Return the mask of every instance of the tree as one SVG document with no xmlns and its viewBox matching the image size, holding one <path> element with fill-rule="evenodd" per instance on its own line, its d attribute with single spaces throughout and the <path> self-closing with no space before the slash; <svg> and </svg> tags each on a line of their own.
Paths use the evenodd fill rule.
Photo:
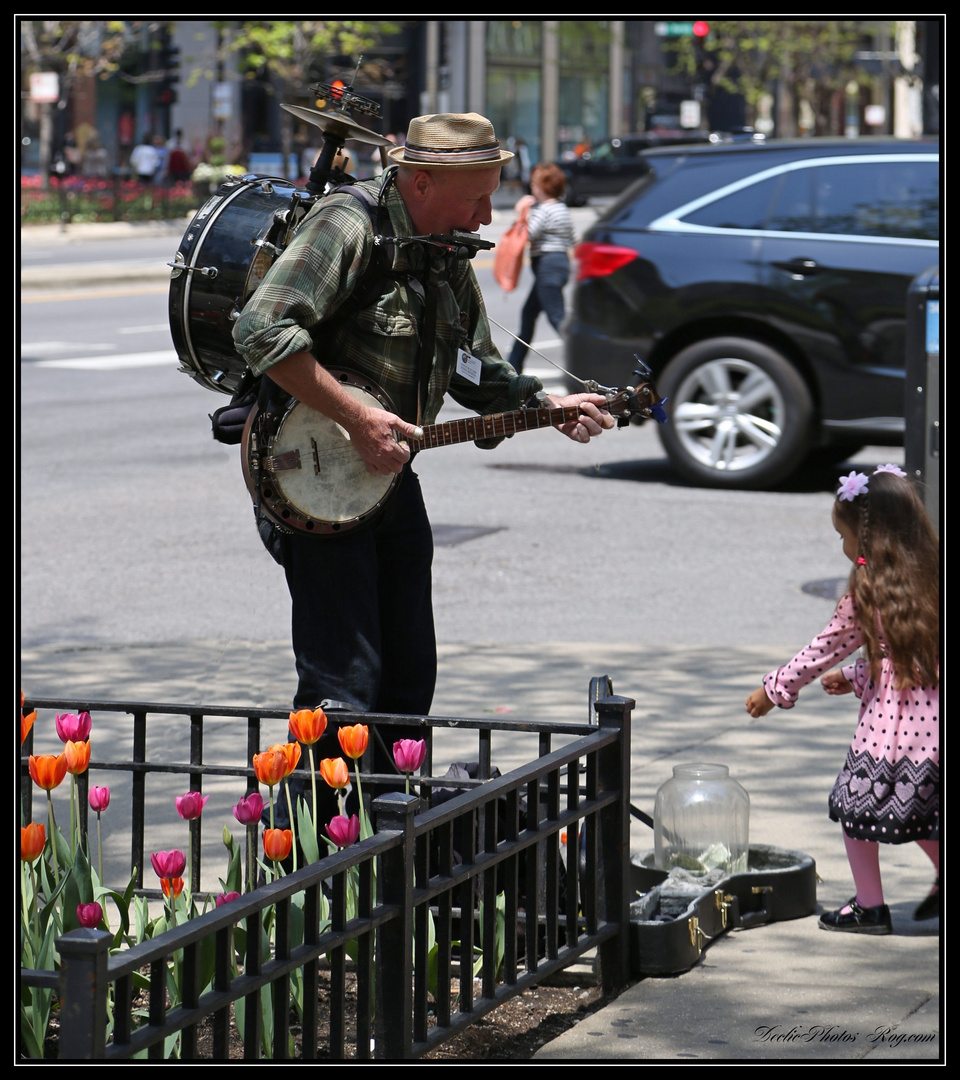
<svg viewBox="0 0 960 1080">
<path fill-rule="evenodd" d="M 271 93 L 276 93 L 287 103 L 314 103 L 308 88 L 324 71 L 323 62 L 331 58 L 348 57 L 356 64 L 364 52 L 372 47 L 380 35 L 396 33 L 397 25 L 385 22 L 306 20 L 250 20 L 219 24 L 225 47 L 241 56 L 241 69 L 248 79 L 260 79 Z M 288 160 L 293 144 L 293 120 L 289 113 L 283 112 L 281 119 L 281 142 L 284 160 Z M 363 76 L 373 82 L 381 81 L 383 75 L 378 64 L 365 64 L 361 69 Z"/>
<path fill-rule="evenodd" d="M 69 99 L 78 78 L 95 76 L 105 79 L 118 70 L 124 53 L 132 44 L 141 23 L 113 20 L 20 20 L 21 74 L 26 82 L 33 73 L 56 72 L 60 81 L 60 97 L 58 102 L 39 102 L 40 160 L 42 183 L 47 188 L 52 157 L 55 109 L 62 109 Z"/>
<path fill-rule="evenodd" d="M 815 119 L 812 135 L 831 132 L 831 101 L 852 82 L 867 84 L 870 78 L 855 56 L 863 45 L 864 33 L 875 33 L 879 25 L 847 20 L 797 21 L 791 20 L 747 21 L 710 21 L 707 39 L 676 38 L 668 46 L 675 54 L 678 71 L 711 87 L 742 95 L 754 117 L 762 96 L 773 94 L 778 85 L 788 96 L 793 107 L 780 112 L 793 130 L 780 130 L 779 135 L 795 134 L 802 102 L 806 104 Z"/>
</svg>

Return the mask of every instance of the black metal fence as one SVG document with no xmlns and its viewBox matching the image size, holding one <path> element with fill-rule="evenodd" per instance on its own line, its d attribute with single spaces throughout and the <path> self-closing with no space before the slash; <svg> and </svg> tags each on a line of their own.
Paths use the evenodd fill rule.
<svg viewBox="0 0 960 1080">
<path fill-rule="evenodd" d="M 630 699 L 610 697 L 594 702 L 597 726 L 403 717 L 426 732 L 428 745 L 419 798 L 396 790 L 372 799 L 374 836 L 250 892 L 183 925 L 111 955 L 109 933 L 80 929 L 59 938 L 60 972 L 21 971 L 21 986 L 54 988 L 60 997 L 59 1055 L 71 1059 L 163 1058 L 173 1037 L 183 1058 L 227 1059 L 231 1024 L 242 1010 L 244 1059 L 301 1057 L 408 1059 L 422 1056 L 501 1004 L 595 949 L 603 990 L 614 994 L 628 979 Z M 88 703 L 86 711 L 113 709 L 132 714 L 134 751 L 130 762 L 91 762 L 90 769 L 130 769 L 134 777 L 131 861 L 142 867 L 145 823 L 141 780 L 152 767 L 142 751 L 150 713 L 189 717 L 191 761 L 162 767 L 188 775 L 195 791 L 211 773 L 245 774 L 253 787 L 252 770 L 202 763 L 203 716 L 246 715 L 250 753 L 258 751 L 260 720 L 287 717 L 278 711 L 213 710 L 125 703 Z M 477 730 L 480 773 L 457 797 L 430 807 L 432 787 L 451 780 L 429 776 L 434 731 L 447 725 Z M 503 776 L 491 776 L 489 740 L 496 730 L 536 732 L 540 756 Z M 318 982 L 322 968 L 331 981 L 329 1035 L 318 1041 Z M 357 1020 L 348 1032 L 343 1005 L 347 969 L 356 979 Z M 291 980 L 296 980 L 301 1003 L 299 1048 L 291 1041 Z M 398 718 L 339 713 L 336 720 L 375 727 Z M 180 1002 L 171 1008 L 166 990 L 173 957 L 178 964 Z M 358 882 L 355 915 L 347 920 L 347 880 Z M 561 858 L 560 833 L 583 839 L 570 846 L 579 857 Z M 77 703 L 34 700 L 26 708 L 79 708 Z M 262 930 L 268 918 L 274 927 L 272 946 Z M 475 957 L 480 957 L 478 993 L 472 975 Z M 502 895 L 503 920 L 492 918 Z M 570 740 L 553 750 L 554 737 Z"/>
</svg>

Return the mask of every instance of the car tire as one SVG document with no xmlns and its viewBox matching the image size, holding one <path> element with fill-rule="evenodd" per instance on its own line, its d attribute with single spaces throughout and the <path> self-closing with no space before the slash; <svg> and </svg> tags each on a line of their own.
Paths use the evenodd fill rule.
<svg viewBox="0 0 960 1080">
<path fill-rule="evenodd" d="M 700 486 L 731 488 L 759 488 L 774 485 L 800 466 L 811 443 L 812 397 L 804 379 L 782 354 L 760 342 L 745 338 L 726 337 L 703 340 L 684 349 L 669 362 L 658 382 L 661 394 L 668 398 L 668 422 L 659 429 L 662 443 L 673 467 L 685 478 Z"/>
</svg>

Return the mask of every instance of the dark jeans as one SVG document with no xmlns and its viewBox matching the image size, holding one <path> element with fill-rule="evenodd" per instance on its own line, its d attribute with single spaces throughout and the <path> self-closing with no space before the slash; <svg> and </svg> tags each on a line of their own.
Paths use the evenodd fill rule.
<svg viewBox="0 0 960 1080">
<path fill-rule="evenodd" d="M 569 278 L 569 259 L 565 252 L 548 252 L 532 258 L 531 265 L 534 275 L 534 283 L 523 307 L 519 335 L 523 342 L 531 343 L 537 319 L 541 312 L 545 312 L 555 330 L 559 332 L 564 316 L 563 288 Z M 518 373 L 522 372 L 527 346 L 516 341 L 509 357 L 509 362 Z"/>
<path fill-rule="evenodd" d="M 431 587 L 433 539 L 416 474 L 407 465 L 389 502 L 373 522 L 337 536 L 311 537 L 300 533 L 281 537 L 282 562 L 292 600 L 292 634 L 298 677 L 294 708 L 317 708 L 325 698 L 345 703 L 357 711 L 425 715 L 431 708 L 437 665 Z M 372 727 L 373 772 L 393 772 L 392 747 L 394 739 L 418 736 L 405 727 L 380 727 L 384 748 L 377 745 Z M 314 748 L 314 760 L 341 756 L 335 712 L 330 712 L 328 730 Z M 331 790 L 319 784 L 317 800 L 335 806 Z M 309 767 L 305 750 L 299 768 Z"/>
</svg>

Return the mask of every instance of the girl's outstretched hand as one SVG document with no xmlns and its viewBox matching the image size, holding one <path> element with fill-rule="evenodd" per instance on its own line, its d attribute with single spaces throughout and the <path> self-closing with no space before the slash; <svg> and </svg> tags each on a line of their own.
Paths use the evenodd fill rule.
<svg viewBox="0 0 960 1080">
<path fill-rule="evenodd" d="M 853 692 L 854 687 L 843 675 L 840 669 L 826 673 L 820 680 L 822 685 L 827 693 L 833 695 L 840 695 Z"/>
<path fill-rule="evenodd" d="M 761 686 L 752 692 L 746 700 L 746 711 L 753 717 L 760 717 L 764 715 L 774 708 L 774 704 L 768 696 L 764 688 Z"/>
</svg>

